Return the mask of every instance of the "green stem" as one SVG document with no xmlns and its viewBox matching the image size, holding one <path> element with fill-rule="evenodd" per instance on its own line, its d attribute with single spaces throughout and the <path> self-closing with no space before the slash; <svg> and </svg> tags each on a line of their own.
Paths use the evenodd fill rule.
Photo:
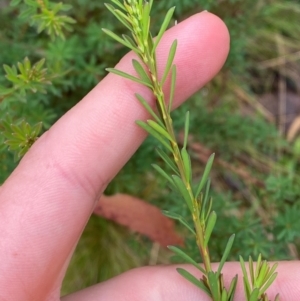
<svg viewBox="0 0 300 301">
<path fill-rule="evenodd" d="M 159 82 L 156 71 L 156 66 L 151 65 L 153 66 L 149 66 L 150 74 L 153 86 L 153 92 L 156 97 L 156 104 L 157 108 L 161 115 L 162 120 L 167 130 L 173 141 L 170 144 L 173 150 L 173 154 L 174 160 L 178 168 L 181 177 L 186 187 L 193 202 L 195 208 L 197 202 L 192 191 L 190 182 L 187 180 L 184 165 L 179 147 L 176 141 L 173 125 L 172 119 L 168 111 L 165 100 L 164 95 L 162 91 L 162 87 Z M 196 231 L 196 239 L 199 250 L 204 263 L 205 269 L 208 272 L 212 271 L 209 251 L 208 247 L 204 247 L 204 243 L 205 223 L 200 221 L 198 212 L 195 211 L 193 214 L 193 220 Z M 147 62 L 153 62 L 155 58 L 147 56 Z M 144 61 L 145 65 L 150 65 L 148 64 Z M 148 54 L 152 52 L 148 52 Z M 155 72 L 154 74 L 151 72 Z"/>
<path fill-rule="evenodd" d="M 138 28 L 143 28 L 143 24 L 134 24 L 133 29 L 133 37 L 137 45 L 141 52 L 140 52 L 139 56 L 147 68 L 152 84 L 152 91 L 156 99 L 156 106 L 162 121 L 167 131 L 171 138 L 170 144 L 173 151 L 173 157 L 178 169 L 179 173 L 193 203 L 193 220 L 196 233 L 196 239 L 199 250 L 204 263 L 205 269 L 207 273 L 212 271 L 211 266 L 209 251 L 208 247 L 204 244 L 205 234 L 205 220 L 202 220 L 199 213 L 199 205 L 193 193 L 190 181 L 187 177 L 185 171 L 185 167 L 181 153 L 174 132 L 172 119 L 169 113 L 165 99 L 162 86 L 158 78 L 157 67 L 156 63 L 155 52 L 148 42 L 148 39 L 152 39 L 149 31 L 147 39 L 140 34 Z M 129 0 L 128 1 L 128 5 L 125 1 L 124 4 L 128 11 L 129 15 L 133 15 L 134 13 L 130 7 Z M 137 15 L 135 20 L 139 20 Z M 133 0 L 136 4 L 136 0 Z"/>
</svg>

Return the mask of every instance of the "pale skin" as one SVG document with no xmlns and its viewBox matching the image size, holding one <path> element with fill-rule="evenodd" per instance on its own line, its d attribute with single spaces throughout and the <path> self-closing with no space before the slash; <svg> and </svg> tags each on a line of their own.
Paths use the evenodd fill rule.
<svg viewBox="0 0 300 301">
<path fill-rule="evenodd" d="M 72 253 L 99 197 L 107 185 L 140 145 L 146 135 L 134 122 L 138 119 L 143 120 L 149 117 L 144 109 L 134 97 L 134 92 L 139 92 L 153 104 L 150 92 L 139 85 L 114 75 L 107 75 L 89 94 L 67 113 L 46 133 L 40 138 L 22 160 L 16 169 L 0 189 L 0 301 L 53 301 L 60 300 L 60 287 Z M 178 39 L 178 49 L 175 61 L 178 69 L 178 77 L 175 102 L 177 106 L 198 90 L 216 75 L 226 60 L 229 48 L 229 35 L 224 23 L 217 17 L 207 12 L 203 12 L 192 17 L 172 28 L 167 32 L 158 50 L 159 66 L 162 67 L 166 59 L 168 48 L 174 39 Z M 62 298 L 63 301 L 164 301 L 171 300 L 208 301 L 208 297 L 198 289 L 177 274 L 174 266 L 136 268 L 135 269 L 103 283 Z M 281 301 L 300 301 L 300 264 L 296 262 L 280 262 L 278 269 L 279 276 L 270 290 L 270 298 L 273 298 L 278 291 L 281 295 Z M 131 61 L 133 54 L 127 54 L 116 67 L 124 71 L 133 72 Z M 227 263 L 224 270 L 225 277 L 240 274 L 239 264 L 235 263 Z M 239 283 L 235 300 L 239 301 L 244 300 L 242 288 Z M 185 267 L 193 271 L 192 267 Z"/>
</svg>

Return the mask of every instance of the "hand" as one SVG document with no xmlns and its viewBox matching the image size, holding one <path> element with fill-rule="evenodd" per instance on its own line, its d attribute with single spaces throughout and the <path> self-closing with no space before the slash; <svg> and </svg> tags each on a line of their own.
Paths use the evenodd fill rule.
<svg viewBox="0 0 300 301">
<path fill-rule="evenodd" d="M 0 259 L 0 301 L 52 301 L 60 299 L 60 286 L 72 253 L 100 195 L 111 180 L 139 146 L 145 137 L 145 133 L 135 125 L 135 119 L 147 119 L 147 113 L 134 97 L 134 92 L 138 91 L 153 101 L 145 88 L 119 77 L 110 74 L 36 142 L 0 190 Z M 175 60 L 178 70 L 178 77 L 175 104 L 178 105 L 209 81 L 219 70 L 225 61 L 229 47 L 229 37 L 225 26 L 219 19 L 210 13 L 205 12 L 196 15 L 170 29 L 166 34 L 158 50 L 161 64 L 163 64 L 167 54 L 166 46 L 177 37 L 179 42 L 177 55 Z M 203 293 L 178 275 L 173 266 L 167 267 L 149 267 L 133 270 L 111 280 L 63 298 L 62 301 L 114 301 L 137 300 L 141 301 L 178 300 L 209 300 Z M 300 266 L 296 263 L 281 263 L 278 269 L 279 277 L 272 289 L 275 293 L 280 292 L 283 300 L 300 300 L 299 271 Z M 119 63 L 118 68 L 132 73 L 131 59 L 134 54 L 130 53 Z M 226 266 L 228 274 L 235 274 L 239 268 L 237 263 L 231 263 Z M 241 287 L 235 300 L 243 300 Z"/>
</svg>

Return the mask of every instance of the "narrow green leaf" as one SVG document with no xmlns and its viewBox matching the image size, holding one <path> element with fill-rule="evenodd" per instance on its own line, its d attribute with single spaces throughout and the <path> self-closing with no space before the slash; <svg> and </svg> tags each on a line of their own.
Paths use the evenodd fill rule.
<svg viewBox="0 0 300 301">
<path fill-rule="evenodd" d="M 203 268 L 195 261 L 188 255 L 183 251 L 181 249 L 174 246 L 168 246 L 168 250 L 169 249 L 174 252 L 174 253 L 182 258 L 186 262 L 191 264 L 197 268 L 199 270 L 205 275 L 206 275 L 206 272 L 204 268 Z"/>
<path fill-rule="evenodd" d="M 25 67 L 22 63 L 18 62 L 17 65 L 20 72 L 24 77 L 24 80 L 26 76 L 26 72 Z"/>
<path fill-rule="evenodd" d="M 158 148 L 156 150 L 159 155 L 164 161 L 175 173 L 176 174 L 179 176 L 179 174 L 178 169 L 174 163 L 169 157 L 162 149 Z"/>
<path fill-rule="evenodd" d="M 11 7 L 19 5 L 22 0 L 13 0 L 10 2 L 10 6 L 13 6 Z"/>
<path fill-rule="evenodd" d="M 208 279 L 211 290 L 212 298 L 214 300 L 220 300 L 221 295 L 220 297 L 219 282 L 219 275 L 218 277 L 217 273 L 210 271 L 208 274 Z"/>
<path fill-rule="evenodd" d="M 25 133 L 23 131 L 22 127 L 22 123 L 26 122 L 23 119 L 22 122 L 20 125 L 13 124 L 11 125 L 11 129 L 12 129 L 16 138 L 24 139 L 25 137 Z"/>
<path fill-rule="evenodd" d="M 171 112 L 173 104 L 174 96 L 175 93 L 176 79 L 177 74 L 176 67 L 175 65 L 172 66 L 171 75 L 171 80 L 170 93 L 170 97 L 168 107 L 169 114 Z"/>
<path fill-rule="evenodd" d="M 42 128 L 43 124 L 42 122 L 39 122 L 35 125 L 34 126 L 32 130 L 32 134 L 35 136 L 38 136 Z"/>
<path fill-rule="evenodd" d="M 239 256 L 240 260 L 240 263 L 242 270 L 244 278 L 246 278 L 249 283 L 248 279 L 248 276 L 245 264 L 245 262 L 242 256 Z"/>
<path fill-rule="evenodd" d="M 8 88 L 1 86 L 0 87 L 0 96 L 5 96 L 14 92 L 14 88 Z"/>
<path fill-rule="evenodd" d="M 205 220 L 205 216 L 208 217 L 208 216 L 210 213 L 211 212 L 207 211 L 207 205 L 209 198 L 210 183 L 210 179 L 208 179 L 206 185 L 205 194 L 203 198 L 200 212 L 200 216 L 201 220 Z M 210 211 L 210 208 L 209 209 Z"/>
<path fill-rule="evenodd" d="M 277 294 L 274 301 L 280 301 L 279 294 Z"/>
<path fill-rule="evenodd" d="M 249 256 L 249 264 L 248 262 L 249 267 L 250 279 L 252 284 L 254 284 L 255 279 L 254 276 L 254 268 L 253 261 L 251 256 Z"/>
<path fill-rule="evenodd" d="M 219 276 L 221 272 L 225 262 L 227 259 L 233 244 L 235 236 L 235 234 L 234 234 L 232 235 L 231 235 L 229 239 L 224 252 L 220 262 L 219 265 L 217 272 L 218 276 Z"/>
<path fill-rule="evenodd" d="M 186 149 L 182 147 L 181 154 L 184 166 L 185 176 L 188 183 L 190 183 L 192 172 L 191 162 L 190 157 Z"/>
<path fill-rule="evenodd" d="M 249 300 L 250 301 L 258 301 L 259 297 L 259 289 L 257 288 L 255 288 L 251 293 Z"/>
<path fill-rule="evenodd" d="M 10 81 L 17 84 L 23 83 L 18 77 L 9 75 L 4 76 Z"/>
<path fill-rule="evenodd" d="M 207 247 L 209 240 L 216 223 L 217 217 L 217 216 L 214 210 L 209 216 L 206 227 L 205 233 L 204 244 L 205 248 Z"/>
<path fill-rule="evenodd" d="M 150 3 L 150 11 L 151 11 L 153 3 L 153 0 L 150 0 L 149 5 Z"/>
<path fill-rule="evenodd" d="M 255 276 L 254 279 L 258 279 L 256 278 L 258 277 L 261 265 L 262 258 L 261 254 L 259 254 L 256 264 Z"/>
<path fill-rule="evenodd" d="M 125 12 L 126 10 L 126 9 L 124 5 L 120 2 L 118 1 L 120 0 L 111 0 L 111 2 L 112 2 L 120 8 L 124 10 Z"/>
<path fill-rule="evenodd" d="M 139 11 L 142 11 L 144 0 L 138 0 L 138 7 Z"/>
<path fill-rule="evenodd" d="M 176 175 L 171 176 L 173 177 L 174 182 L 176 185 L 179 191 L 183 197 L 187 204 L 191 212 L 193 212 L 193 200 L 192 200 L 190 195 L 187 189 L 181 179 L 181 178 Z"/>
<path fill-rule="evenodd" d="M 155 40 L 154 45 L 152 50 L 152 54 L 154 53 L 163 35 L 166 30 L 173 15 L 175 8 L 176 7 L 173 7 L 169 9 L 162 24 L 158 34 Z"/>
<path fill-rule="evenodd" d="M 141 95 L 136 93 L 135 95 L 136 97 L 144 107 L 157 122 L 162 126 L 163 126 L 163 124 L 159 117 L 157 115 L 153 110 L 148 103 Z"/>
<path fill-rule="evenodd" d="M 174 142 L 174 141 L 170 135 L 167 131 L 163 125 L 163 127 L 154 121 L 152 120 L 147 120 L 148 125 L 150 126 L 157 132 L 165 138 L 172 142 Z"/>
<path fill-rule="evenodd" d="M 119 70 L 112 68 L 106 68 L 106 72 L 107 71 L 109 72 L 120 76 L 131 80 L 138 83 L 146 86 L 150 88 L 152 87 L 150 86 L 149 86 L 147 82 L 145 82 L 142 80 L 131 75 Z"/>
<path fill-rule="evenodd" d="M 186 112 L 185 121 L 184 137 L 184 142 L 183 147 L 186 148 L 187 146 L 188 139 L 189 127 L 189 115 L 190 117 L 189 111 Z"/>
<path fill-rule="evenodd" d="M 137 124 L 145 130 L 160 142 L 171 152 L 172 152 L 172 148 L 171 147 L 167 141 L 161 137 L 161 135 L 159 134 L 154 130 L 147 124 L 144 122 L 140 121 L 136 121 L 136 125 Z"/>
<path fill-rule="evenodd" d="M 269 271 L 266 276 L 268 278 L 274 273 L 278 266 L 278 263 L 275 263 Z"/>
<path fill-rule="evenodd" d="M 245 297 L 247 301 L 248 301 L 251 293 L 251 288 L 249 284 L 250 283 L 246 281 L 245 277 L 243 277 L 243 285 Z"/>
<path fill-rule="evenodd" d="M 132 62 L 135 70 L 138 74 L 140 77 L 142 81 L 147 82 L 152 88 L 152 84 L 150 79 L 148 75 L 145 71 L 144 68 L 137 60 L 133 59 Z"/>
<path fill-rule="evenodd" d="M 200 193 L 202 190 L 207 180 L 212 167 L 213 162 L 214 158 L 214 154 L 212 154 L 209 158 L 204 171 L 203 176 L 200 182 L 196 192 L 195 197 L 197 198 Z"/>
<path fill-rule="evenodd" d="M 103 28 L 102 27 L 102 31 L 115 40 L 123 45 L 137 53 L 138 52 L 140 51 L 136 48 L 133 48 L 131 44 L 130 44 L 126 41 L 121 38 L 117 35 L 115 34 L 111 31 L 107 29 Z"/>
<path fill-rule="evenodd" d="M 132 46 L 132 48 L 136 49 L 138 52 L 138 50 L 137 46 L 135 42 L 130 36 L 123 34 L 122 35 L 122 36 L 124 40 L 125 41 Z"/>
<path fill-rule="evenodd" d="M 23 61 L 24 67 L 26 70 L 30 70 L 31 68 L 31 63 L 29 59 L 27 58 L 29 57 L 25 57 L 25 59 Z"/>
<path fill-rule="evenodd" d="M 192 227 L 178 214 L 174 213 L 164 210 L 161 212 L 166 216 L 175 220 L 177 220 L 183 225 L 194 235 L 196 235 L 196 234 Z"/>
<path fill-rule="evenodd" d="M 36 63 L 35 63 L 34 67 L 37 71 L 41 71 L 42 68 L 45 62 L 45 58 L 42 59 Z"/>
<path fill-rule="evenodd" d="M 147 41 L 150 25 L 150 7 L 149 2 L 145 2 L 143 10 L 142 21 L 143 26 L 142 29 L 142 34 L 145 41 Z"/>
<path fill-rule="evenodd" d="M 244 285 L 247 293 L 248 295 L 248 291 L 250 294 L 250 290 L 251 286 L 249 282 L 248 274 L 246 270 L 244 259 L 243 260 L 242 256 L 239 256 L 240 264 L 242 269 L 244 281 Z"/>
<path fill-rule="evenodd" d="M 277 272 L 273 274 L 266 282 L 260 290 L 260 294 L 266 293 L 264 292 L 269 288 L 276 278 L 278 274 Z"/>
<path fill-rule="evenodd" d="M 159 166 L 155 164 L 152 164 L 153 168 L 167 180 L 172 186 L 173 188 L 174 186 L 174 182 L 172 178 Z"/>
<path fill-rule="evenodd" d="M 199 281 L 197 278 L 187 271 L 181 268 L 177 268 L 178 273 L 186 279 L 198 287 L 202 290 L 210 297 L 211 297 L 211 294 L 209 290 L 200 279 Z"/>
<path fill-rule="evenodd" d="M 150 7 L 150 11 L 151 11 L 153 3 L 153 0 L 150 0 L 149 3 Z"/>
<path fill-rule="evenodd" d="M 168 76 L 171 69 L 176 52 L 177 44 L 177 40 L 174 40 L 172 44 L 169 52 L 168 59 L 166 65 L 161 81 L 161 85 L 163 86 Z"/>
<path fill-rule="evenodd" d="M 228 301 L 228 294 L 226 290 L 227 289 L 224 289 L 222 290 L 221 301 Z"/>
<path fill-rule="evenodd" d="M 229 295 L 228 301 L 233 301 L 236 289 L 238 279 L 238 275 L 237 275 L 232 279 L 228 292 L 228 297 Z"/>
<path fill-rule="evenodd" d="M 263 284 L 265 278 L 267 274 L 268 265 L 266 260 L 265 259 L 262 263 L 258 276 L 256 279 L 255 284 L 259 287 L 261 287 Z"/>
<path fill-rule="evenodd" d="M 119 10 L 115 10 L 115 14 L 114 14 L 119 21 L 131 31 L 132 31 L 132 27 L 130 23 L 130 20 L 123 12 Z"/>
<path fill-rule="evenodd" d="M 16 76 L 17 75 L 15 71 L 14 73 L 14 70 L 9 66 L 5 64 L 4 63 L 3 67 L 7 75 L 14 76 Z"/>
<path fill-rule="evenodd" d="M 206 210 L 205 222 L 206 222 L 208 218 L 212 208 L 212 197 L 209 198 L 208 206 Z"/>
</svg>

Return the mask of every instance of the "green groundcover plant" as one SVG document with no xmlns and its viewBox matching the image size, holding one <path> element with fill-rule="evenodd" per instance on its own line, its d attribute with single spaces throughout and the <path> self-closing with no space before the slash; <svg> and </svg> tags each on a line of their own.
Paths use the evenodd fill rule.
<svg viewBox="0 0 300 301">
<path fill-rule="evenodd" d="M 136 97 L 152 117 L 147 122 L 137 121 L 136 123 L 156 139 L 164 147 L 157 149 L 159 156 L 171 170 L 171 175 L 158 165 L 153 164 L 153 168 L 166 179 L 171 188 L 178 193 L 187 206 L 193 219 L 193 226 L 189 225 L 182 216 L 165 210 L 165 214 L 169 217 L 180 221 L 194 236 L 203 261 L 203 265 L 199 264 L 182 250 L 174 246 L 169 247 L 172 251 L 202 272 L 203 276 L 199 279 L 182 268 L 176 269 L 181 275 L 201 289 L 215 301 L 233 301 L 238 277 L 236 276 L 232 279 L 229 288 L 225 288 L 222 270 L 234 242 L 234 234 L 229 238 L 217 270 L 212 269 L 210 257 L 209 242 L 217 220 L 217 214 L 212 209 L 213 202 L 209 195 L 210 182 L 209 175 L 212 166 L 214 155 L 210 157 L 199 184 L 193 189 L 191 158 L 187 150 L 189 127 L 189 111 L 185 115 L 184 138 L 183 146 L 180 148 L 177 142 L 172 123 L 171 113 L 176 83 L 176 66 L 173 61 L 176 54 L 177 40 L 172 43 L 162 77 L 158 78 L 156 52 L 160 41 L 171 20 L 175 7 L 169 9 L 158 33 L 154 40 L 149 29 L 151 22 L 150 13 L 154 1 L 132 0 L 126 0 L 122 2 L 116 0 L 112 0 L 114 5 L 106 4 L 111 13 L 131 32 L 130 36 L 124 34 L 120 37 L 108 29 L 103 29 L 109 36 L 130 49 L 138 56 L 131 61 L 138 76 L 127 74 L 120 70 L 108 68 L 107 71 L 144 85 L 150 89 L 155 97 L 156 107 L 154 111 L 142 95 L 136 93 Z M 277 265 L 270 266 L 266 261 L 262 261 L 260 254 L 255 267 L 252 258 L 249 258 L 249 276 L 244 261 L 240 256 L 240 261 L 243 274 L 245 297 L 246 301 L 269 301 L 266 291 L 278 275 L 275 271 Z M 163 89 L 165 82 L 169 76 L 171 77 L 170 96 L 166 99 Z M 275 301 L 279 301 L 279 295 L 276 295 Z"/>
</svg>

